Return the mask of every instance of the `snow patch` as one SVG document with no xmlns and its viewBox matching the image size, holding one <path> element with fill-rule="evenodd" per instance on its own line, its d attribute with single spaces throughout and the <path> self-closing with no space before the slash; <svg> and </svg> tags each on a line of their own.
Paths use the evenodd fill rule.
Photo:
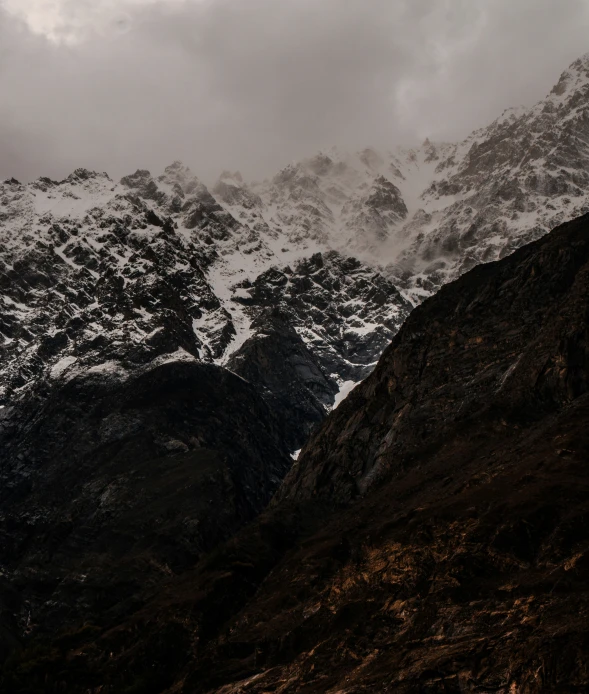
<svg viewBox="0 0 589 694">
<path fill-rule="evenodd" d="M 340 386 L 339 392 L 336 394 L 332 408 L 332 410 L 335 410 L 354 388 L 358 385 L 358 381 L 343 381 Z"/>
<path fill-rule="evenodd" d="M 50 371 L 50 377 L 54 379 L 61 377 L 63 373 L 67 370 L 74 364 L 77 362 L 77 358 L 72 356 L 64 357 L 54 364 Z"/>
</svg>

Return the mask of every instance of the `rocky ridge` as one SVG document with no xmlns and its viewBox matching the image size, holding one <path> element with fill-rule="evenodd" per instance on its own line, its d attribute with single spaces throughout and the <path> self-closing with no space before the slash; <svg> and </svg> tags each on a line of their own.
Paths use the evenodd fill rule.
<svg viewBox="0 0 589 694">
<path fill-rule="evenodd" d="M 0 398 L 6 405 L 39 378 L 58 378 L 67 371 L 89 368 L 110 360 L 120 361 L 123 368 L 134 368 L 181 349 L 205 363 L 223 363 L 252 336 L 251 323 L 267 305 L 269 296 L 281 301 L 282 288 L 272 284 L 272 272 L 292 271 L 285 261 L 292 261 L 296 277 L 306 272 L 304 248 L 278 257 L 270 242 L 272 238 L 235 220 L 213 197 L 204 185 L 184 166 L 176 162 L 157 178 L 142 170 L 114 185 L 107 175 L 79 170 L 60 183 L 42 179 L 26 186 L 12 180 L 1 185 L 2 221 L 0 228 L 2 316 L 0 322 L 2 368 Z M 365 353 L 353 377 L 359 380 L 366 365 L 375 361 L 386 339 L 392 336 L 410 309 L 393 284 L 359 262 L 349 262 L 332 254 L 325 260 L 335 275 L 330 287 L 330 316 L 340 315 L 331 333 L 338 332 L 340 342 L 357 340 L 357 351 Z M 291 321 L 305 340 L 317 321 L 323 300 L 313 298 L 314 286 L 323 296 L 326 290 L 309 276 L 305 303 L 300 303 Z M 322 360 L 325 376 L 332 379 L 355 369 L 332 349 L 332 361 Z M 360 301 L 372 282 L 380 298 L 372 312 Z M 308 340 L 309 350 L 316 350 L 317 336 Z M 247 298 L 247 286 L 255 287 L 257 295 Z M 357 311 L 349 310 L 355 296 Z M 261 287 L 266 280 L 270 284 L 266 293 Z"/>
</svg>

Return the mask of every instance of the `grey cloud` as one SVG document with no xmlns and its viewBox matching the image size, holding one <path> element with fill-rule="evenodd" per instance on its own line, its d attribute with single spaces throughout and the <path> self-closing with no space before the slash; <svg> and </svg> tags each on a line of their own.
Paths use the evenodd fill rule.
<svg viewBox="0 0 589 694">
<path fill-rule="evenodd" d="M 75 46 L 57 46 L 32 35 L 7 16 L 0 15 L 0 175 L 30 179 L 41 175 L 62 176 L 78 166 L 108 171 L 116 177 L 142 166 L 157 171 L 176 158 L 183 160 L 207 181 L 224 168 L 240 168 L 248 176 L 262 177 L 292 160 L 333 144 L 345 147 L 406 145 L 427 137 L 454 140 L 492 119 L 509 105 L 530 104 L 544 96 L 569 62 L 588 50 L 589 9 L 586 0 L 405 0 L 212 0 L 136 8 L 116 18 L 110 29 Z"/>
</svg>

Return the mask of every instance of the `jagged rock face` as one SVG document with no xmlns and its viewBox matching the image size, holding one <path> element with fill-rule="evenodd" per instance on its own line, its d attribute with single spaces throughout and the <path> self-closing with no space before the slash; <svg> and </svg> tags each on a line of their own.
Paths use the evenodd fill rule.
<svg viewBox="0 0 589 694">
<path fill-rule="evenodd" d="M 373 369 L 375 354 L 382 350 L 399 328 L 412 307 L 386 278 L 354 259 L 331 252 L 323 254 L 318 253 L 282 270 L 271 268 L 252 281 L 244 281 L 234 291 L 233 300 L 242 305 L 244 313 L 252 318 L 248 339 L 228 358 L 227 367 L 247 380 L 261 387 L 280 403 L 277 407 L 287 414 L 293 430 L 298 432 L 293 441 L 293 450 L 300 448 L 309 434 L 324 417 L 341 387 L 346 383 L 359 381 Z"/>
<path fill-rule="evenodd" d="M 345 225 L 350 231 L 361 229 L 373 239 L 371 246 L 384 242 L 388 239 L 389 230 L 407 217 L 408 210 L 399 189 L 390 181 L 382 175 L 377 177 L 366 195 L 354 198 L 345 203 L 342 209 L 342 214 L 346 219 Z"/>
<path fill-rule="evenodd" d="M 257 521 L 123 623 L 107 631 L 83 632 L 53 642 L 48 658 L 38 662 L 33 651 L 5 674 L 6 683 L 17 681 L 19 672 L 60 684 L 63 692 L 79 692 L 100 685 L 103 691 L 166 691 L 226 694 L 299 691 L 428 693 L 584 691 L 589 687 L 588 514 L 589 396 L 588 307 L 589 287 L 589 217 L 583 217 L 496 263 L 478 267 L 414 310 L 371 376 L 333 413 L 305 447 L 275 502 Z M 158 653 L 158 681 L 145 677 L 146 667 Z M 76 673 L 66 667 L 76 653 Z"/>
<path fill-rule="evenodd" d="M 261 313 L 252 324 L 255 337 L 251 338 L 229 359 L 226 367 L 261 389 L 275 411 L 283 413 L 289 422 L 287 444 L 292 451 L 300 449 L 313 429 L 322 422 L 339 389 L 338 382 L 326 375 L 326 371 L 291 324 L 290 316 L 277 307 Z"/>
<path fill-rule="evenodd" d="M 224 172 L 215 185 L 212 192 L 224 203 L 229 206 L 240 206 L 246 209 L 252 209 L 261 208 L 263 204 L 261 198 L 250 191 L 244 184 L 243 178 L 239 172 L 232 173 L 228 172 Z"/>
<path fill-rule="evenodd" d="M 345 381 L 359 381 L 371 371 L 375 363 L 375 353 L 380 354 L 400 327 L 412 306 L 385 277 L 352 258 L 346 258 L 335 252 L 316 254 L 282 270 L 274 268 L 262 274 L 253 282 L 246 282 L 236 291 L 235 299 L 245 305 L 247 310 L 274 307 L 279 307 L 297 332 L 312 351 L 325 373 Z"/>
<path fill-rule="evenodd" d="M 432 210 L 431 217 L 411 226 L 411 244 L 398 262 L 406 263 L 432 277 L 434 284 L 450 279 L 479 263 L 503 257 L 518 247 L 539 237 L 558 224 L 587 211 L 587 191 L 589 187 L 589 54 L 571 65 L 545 100 L 530 109 L 509 109 L 487 128 L 475 132 L 461 144 L 454 146 L 439 157 L 432 182 L 421 197 L 425 211 Z"/>
<path fill-rule="evenodd" d="M 13 193 L 4 210 L 11 216 L 0 228 L 4 267 L 1 275 L 3 311 L 1 330 L 5 343 L 1 346 L 3 401 L 9 403 L 16 389 L 26 386 L 46 372 L 49 377 L 74 362 L 92 366 L 113 359 L 137 365 L 181 348 L 204 360 L 223 351 L 234 333 L 231 322 L 204 276 L 209 259 L 206 248 L 210 234 L 225 238 L 229 232 L 224 217 L 217 219 L 211 205 L 203 222 L 204 232 L 182 235 L 167 212 L 183 206 L 176 202 L 187 197 L 178 184 L 173 196 L 164 193 L 147 172 L 138 172 L 116 187 L 108 177 L 79 170 L 63 182 L 57 184 L 44 179 L 28 186 L 6 183 L 2 194 Z M 192 322 L 205 312 L 218 315 L 219 331 L 205 344 L 193 331 Z M 209 204 L 201 189 L 184 203 L 190 207 Z"/>
<path fill-rule="evenodd" d="M 333 150 L 328 154 L 320 154 L 310 159 L 288 166 L 269 182 L 257 185 L 252 188 L 261 198 L 263 205 L 262 215 L 270 228 L 280 229 L 290 245 L 302 245 L 310 249 L 320 246 L 344 252 L 367 253 L 374 263 L 379 249 L 407 214 L 407 208 L 392 172 L 375 151 L 367 150 L 357 155 L 349 155 Z"/>
<path fill-rule="evenodd" d="M 253 333 L 250 325 L 269 302 L 249 302 L 248 309 L 240 298 L 244 286 L 255 286 L 263 294 L 264 281 L 270 281 L 268 296 L 273 295 L 270 267 L 282 268 L 290 260 L 301 277 L 305 272 L 305 247 L 282 253 L 278 248 L 285 238 L 277 240 L 266 224 L 245 225 L 237 221 L 187 168 L 176 162 L 157 178 L 142 169 L 114 184 L 107 175 L 79 170 L 60 183 L 42 179 L 27 186 L 10 180 L 0 187 L 2 201 L 0 295 L 3 310 L 0 319 L 0 356 L 4 365 L 0 376 L 0 405 L 16 399 L 39 378 L 50 378 L 72 365 L 91 367 L 115 359 L 125 368 L 133 368 L 181 348 L 202 361 L 224 363 Z M 375 362 L 384 344 L 411 308 L 390 282 L 379 280 L 390 306 L 388 312 L 373 303 L 374 315 L 361 302 L 361 273 L 370 281 L 375 272 L 354 261 L 349 291 L 339 292 L 344 303 L 358 290 L 357 325 L 373 325 L 356 340 L 365 354 L 361 364 Z M 221 203 L 238 200 L 240 205 L 257 209 L 261 203 L 256 196 L 246 199 L 239 174 L 233 174 L 214 187 Z M 324 377 L 338 379 L 349 350 L 344 341 L 323 346 L 314 334 L 307 342 L 308 351 L 343 349 L 332 364 L 323 359 Z M 294 327 L 330 320 L 319 316 L 318 300 L 298 307 Z M 332 296 L 329 305 L 332 318 L 343 312 L 349 328 L 353 328 L 353 312 Z M 340 259 L 336 272 L 346 274 Z"/>
<path fill-rule="evenodd" d="M 22 631 L 51 630 L 52 625 L 101 620 L 105 615 L 122 615 L 133 611 L 153 588 L 186 569 L 265 507 L 290 465 L 288 413 L 263 399 L 254 386 L 219 366 L 202 364 L 186 353 L 160 359 L 133 371 L 125 371 L 118 362 L 66 372 L 46 395 L 43 384 L 19 406 L 0 410 L 0 447 L 3 453 L 0 474 L 0 553 L 2 570 L 23 601 L 17 613 Z"/>
</svg>

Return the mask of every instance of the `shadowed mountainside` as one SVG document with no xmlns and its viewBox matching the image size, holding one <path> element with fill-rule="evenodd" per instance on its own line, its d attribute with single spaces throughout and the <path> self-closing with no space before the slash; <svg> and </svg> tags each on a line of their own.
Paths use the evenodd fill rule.
<svg viewBox="0 0 589 694">
<path fill-rule="evenodd" d="M 76 373 L 54 384 L 40 383 L 35 397 L 29 397 L 20 407 L 0 411 L 0 443 L 3 453 L 0 469 L 0 553 L 3 574 L 20 595 L 22 603 L 18 612 L 22 632 L 45 632 L 83 621 L 109 623 L 133 612 L 158 585 L 194 565 L 201 556 L 258 514 L 267 504 L 291 463 L 288 453 L 288 434 L 277 414 L 248 382 L 220 367 L 201 364 L 186 354 L 183 359 L 155 362 L 133 373 L 110 365 Z"/>
<path fill-rule="evenodd" d="M 413 312 L 372 373 L 311 437 L 268 511 L 190 571 L 175 579 L 129 618 L 79 627 L 77 632 L 34 639 L 26 650 L 8 660 L 3 685 L 23 693 L 42 680 L 47 692 L 215 692 L 222 694 L 285 692 L 505 693 L 584 692 L 589 686 L 589 541 L 588 424 L 589 216 L 567 224 L 502 261 L 479 267 L 443 289 Z"/>
</svg>

